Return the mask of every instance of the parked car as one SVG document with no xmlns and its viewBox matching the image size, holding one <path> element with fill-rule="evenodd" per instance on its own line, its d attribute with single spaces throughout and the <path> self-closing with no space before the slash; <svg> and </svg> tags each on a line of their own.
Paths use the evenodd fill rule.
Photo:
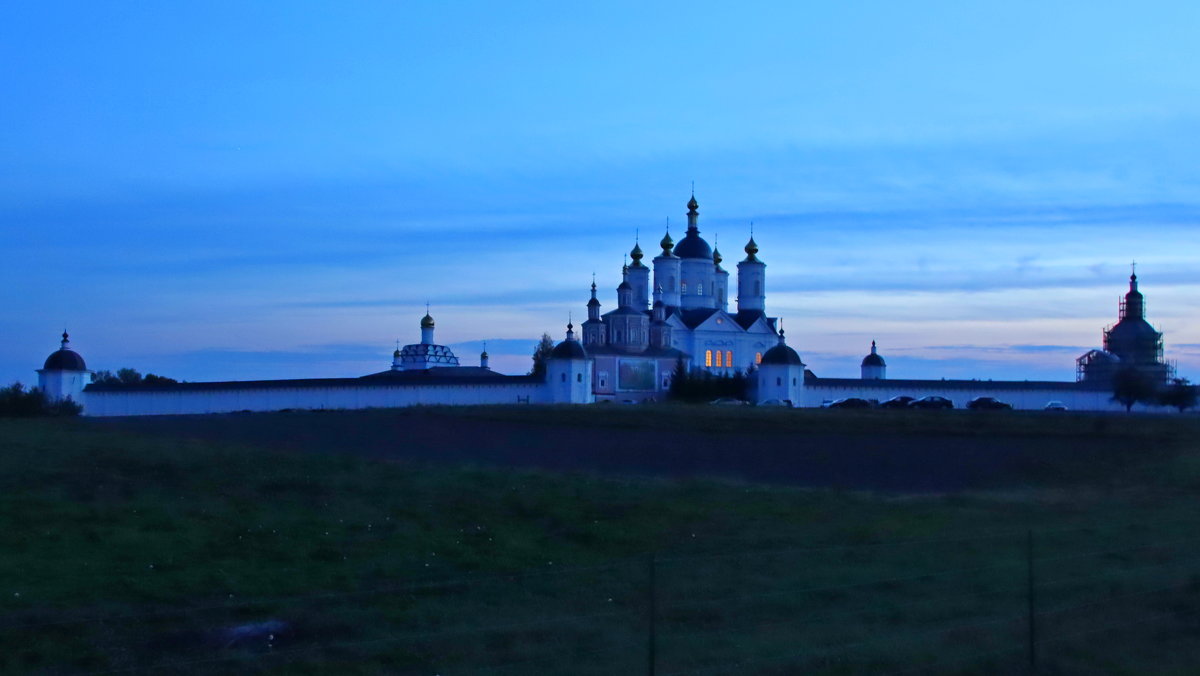
<svg viewBox="0 0 1200 676">
<path fill-rule="evenodd" d="M 792 403 L 788 400 L 774 399 L 768 399 L 758 403 L 757 406 L 764 407 L 792 407 Z"/>
<path fill-rule="evenodd" d="M 871 408 L 872 404 L 867 399 L 853 397 L 836 400 L 830 404 L 828 408 L 843 409 L 864 409 Z"/>
<path fill-rule="evenodd" d="M 944 397 L 934 395 L 920 398 L 909 403 L 909 408 L 920 409 L 938 410 L 943 409 L 953 409 L 954 405 L 950 400 Z"/>
<path fill-rule="evenodd" d="M 879 405 L 880 408 L 891 409 L 903 409 L 908 408 L 910 403 L 916 399 L 910 396 L 900 395 L 887 400 Z"/>
<path fill-rule="evenodd" d="M 748 402 L 739 399 L 733 398 L 719 398 L 710 402 L 711 405 L 747 405 Z"/>
<path fill-rule="evenodd" d="M 997 400 L 993 397 L 985 397 L 973 398 L 968 404 L 967 408 L 971 410 L 1012 410 L 1013 406 L 1011 404 Z"/>
<path fill-rule="evenodd" d="M 1049 411 L 1067 411 L 1068 407 L 1064 403 L 1060 401 L 1050 401 L 1045 405 L 1044 410 Z"/>
</svg>

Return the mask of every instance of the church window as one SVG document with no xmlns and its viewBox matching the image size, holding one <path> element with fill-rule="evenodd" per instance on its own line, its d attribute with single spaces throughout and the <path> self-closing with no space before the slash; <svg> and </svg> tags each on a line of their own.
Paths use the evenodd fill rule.
<svg viewBox="0 0 1200 676">
<path fill-rule="evenodd" d="M 792 384 L 794 387 L 797 383 L 797 379 L 796 378 L 792 378 Z"/>
<path fill-rule="evenodd" d="M 672 291 L 676 289 L 675 288 L 676 281 L 673 275 L 668 278 L 669 283 L 668 284 L 668 289 Z"/>
<path fill-rule="evenodd" d="M 721 305 L 725 303 L 724 291 L 719 289 L 718 290 L 718 301 Z"/>
<path fill-rule="evenodd" d="M 703 295 L 703 285 L 704 284 L 700 283 L 697 286 L 697 295 Z"/>
<path fill-rule="evenodd" d="M 581 374 L 577 374 L 577 382 L 582 382 L 582 374 L 580 373 Z"/>
<path fill-rule="evenodd" d="M 686 295 L 687 291 L 687 285 L 685 281 L 681 286 L 681 293 Z"/>
<path fill-rule="evenodd" d="M 561 380 L 562 382 L 566 382 L 567 377 L 565 373 L 564 373 L 562 374 L 561 375 Z"/>
<path fill-rule="evenodd" d="M 777 378 L 777 386 L 780 386 L 782 383 L 782 379 L 778 377 Z"/>
<path fill-rule="evenodd" d="M 726 366 L 733 366 L 732 352 L 726 350 L 725 355 Z"/>
<path fill-rule="evenodd" d="M 756 352 L 755 359 L 755 364 L 761 364 L 762 358 L 762 353 L 760 352 Z"/>
<path fill-rule="evenodd" d="M 718 350 L 716 353 L 716 367 L 720 367 L 724 366 L 723 361 L 723 356 L 722 351 Z"/>
<path fill-rule="evenodd" d="M 762 291 L 761 290 L 761 282 L 755 279 L 754 288 L 754 295 L 757 296 L 761 295 Z"/>
<path fill-rule="evenodd" d="M 712 367 L 713 363 L 713 354 L 712 350 L 707 350 L 705 353 L 705 367 Z"/>
</svg>

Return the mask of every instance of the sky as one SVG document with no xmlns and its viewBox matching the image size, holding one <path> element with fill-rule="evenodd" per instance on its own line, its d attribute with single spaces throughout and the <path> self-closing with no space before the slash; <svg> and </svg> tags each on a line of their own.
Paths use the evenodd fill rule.
<svg viewBox="0 0 1200 676">
<path fill-rule="evenodd" d="M 1200 4 L 1193 2 L 914 2 L 766 3 L 588 3 L 20 2 L 7 5 L 0 26 L 0 382 L 30 382 L 65 327 L 91 369 L 133 368 L 189 380 L 354 376 L 386 369 L 396 342 L 416 342 L 427 301 L 437 322 L 437 339 L 474 364 L 485 340 L 495 369 L 522 374 L 542 332 L 561 338 L 569 315 L 582 317 L 594 271 L 605 309 L 613 307 L 623 257 L 639 237 L 651 257 L 668 221 L 678 236 L 694 181 L 702 232 L 733 268 L 752 229 L 767 269 L 768 314 L 784 318 L 789 342 L 817 375 L 853 377 L 873 338 L 897 378 L 1074 379 L 1074 357 L 1102 342 L 1135 259 L 1151 322 L 1165 333 L 1166 351 L 1184 377 L 1200 378 L 1200 42 Z"/>
</svg>

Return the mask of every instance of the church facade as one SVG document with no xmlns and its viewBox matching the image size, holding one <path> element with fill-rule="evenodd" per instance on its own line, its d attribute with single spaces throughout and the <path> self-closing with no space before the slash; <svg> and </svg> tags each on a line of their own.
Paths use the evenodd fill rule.
<svg viewBox="0 0 1200 676">
<path fill-rule="evenodd" d="M 766 264 L 757 257 L 759 250 L 752 236 L 744 248 L 747 257 L 737 264 L 735 307 L 730 309 L 730 273 L 722 267 L 722 255 L 699 235 L 699 204 L 693 194 L 687 205 L 687 231 L 677 245 L 667 232 L 659 244 L 661 251 L 652 261 L 653 270 L 643 262 L 644 254 L 637 241 L 630 253 L 631 264 L 623 266 L 617 292 L 617 307 L 603 314 L 593 279 L 586 320 L 582 325 L 583 346 L 594 362 L 593 390 L 598 401 L 637 402 L 664 398 L 680 360 L 688 368 L 725 376 L 759 367 L 765 353 L 777 343 L 777 319 L 766 314 Z"/>
</svg>

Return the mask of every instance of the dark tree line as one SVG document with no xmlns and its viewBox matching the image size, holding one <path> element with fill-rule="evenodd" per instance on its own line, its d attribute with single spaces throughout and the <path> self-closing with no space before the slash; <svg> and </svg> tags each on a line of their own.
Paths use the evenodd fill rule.
<svg viewBox="0 0 1200 676">
<path fill-rule="evenodd" d="M 1155 382 L 1149 375 L 1135 368 L 1122 368 L 1115 373 L 1113 379 L 1113 393 L 1112 400 L 1122 404 L 1128 413 L 1138 403 L 1176 408 L 1180 413 L 1197 405 L 1197 389 L 1185 378 L 1175 378 L 1165 385 Z"/>
<path fill-rule="evenodd" d="M 82 409 L 80 405 L 68 398 L 62 401 L 54 402 L 49 401 L 42 390 L 37 388 L 25 389 L 24 385 L 19 382 L 7 387 L 0 388 L 0 417 L 33 417 L 56 416 L 78 416 Z"/>
<path fill-rule="evenodd" d="M 699 403 L 711 401 L 720 398 L 731 398 L 744 400 L 748 397 L 749 374 L 740 372 L 729 375 L 719 375 L 700 369 L 689 369 L 682 359 L 678 359 L 672 377 L 669 390 L 669 398 L 676 401 Z"/>
<path fill-rule="evenodd" d="M 112 384 L 131 385 L 139 384 L 160 385 L 178 384 L 178 380 L 149 373 L 144 376 L 135 369 L 131 368 L 121 368 L 114 373 L 107 370 L 96 371 L 92 377 L 92 383 L 114 385 Z"/>
</svg>

